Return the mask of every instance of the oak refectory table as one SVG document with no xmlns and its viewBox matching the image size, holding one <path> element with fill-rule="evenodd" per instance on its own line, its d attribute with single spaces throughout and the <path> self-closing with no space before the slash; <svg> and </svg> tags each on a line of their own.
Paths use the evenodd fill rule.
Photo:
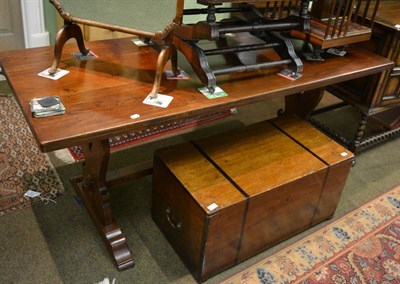
<svg viewBox="0 0 400 284">
<path fill-rule="evenodd" d="M 76 188 L 94 222 L 104 239 L 120 270 L 128 269 L 133 266 L 133 260 L 124 235 L 113 218 L 111 210 L 109 187 L 122 178 L 107 172 L 110 154 L 109 138 L 115 136 L 185 118 L 190 116 L 210 113 L 285 95 L 286 107 L 285 112 L 296 114 L 306 119 L 322 97 L 324 87 L 344 81 L 381 72 L 394 66 L 390 60 L 364 50 L 349 48 L 348 53 L 345 57 L 334 57 L 324 62 L 304 62 L 304 70 L 300 79 L 292 81 L 275 74 L 280 70 L 275 68 L 223 75 L 219 78 L 218 85 L 229 95 L 215 99 L 208 99 L 197 90 L 202 84 L 184 60 L 180 60 L 182 67 L 190 76 L 189 80 L 164 80 L 159 92 L 174 97 L 171 103 L 166 109 L 142 103 L 152 86 L 158 53 L 152 47 L 138 47 L 127 38 L 93 42 L 88 45 L 98 57 L 84 61 L 77 59 L 72 53 L 77 51 L 76 44 L 66 44 L 59 67 L 70 72 L 58 80 L 51 80 L 37 75 L 51 65 L 53 57 L 53 47 L 46 47 L 9 51 L 0 53 L 0 65 L 10 85 L 34 136 L 42 152 L 48 152 L 76 145 L 82 145 L 85 156 L 82 178 L 76 180 Z M 66 109 L 66 114 L 43 118 L 34 118 L 31 113 L 29 103 L 35 97 L 58 95 Z M 272 53 L 265 54 L 260 51 L 257 55 L 244 53 L 234 59 L 250 62 L 264 56 L 277 56 Z M 135 171 L 132 171 L 131 177 L 135 176 Z M 126 173 L 125 169 L 118 174 Z"/>
</svg>

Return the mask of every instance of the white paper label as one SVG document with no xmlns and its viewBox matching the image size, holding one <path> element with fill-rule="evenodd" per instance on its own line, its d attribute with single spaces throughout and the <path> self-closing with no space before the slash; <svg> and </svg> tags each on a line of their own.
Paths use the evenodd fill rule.
<svg viewBox="0 0 400 284">
<path fill-rule="evenodd" d="M 57 80 L 66 75 L 70 72 L 69 71 L 60 69 L 57 69 L 56 73 L 52 75 L 51 74 L 50 75 L 48 71 L 50 68 L 47 69 L 39 73 L 38 75 L 42 77 L 54 80 Z"/>
<path fill-rule="evenodd" d="M 173 98 L 174 97 L 165 95 L 159 94 L 158 93 L 156 97 L 153 97 L 150 95 L 149 94 L 143 102 L 145 104 L 151 105 L 164 108 L 167 108 L 170 103 L 173 99 Z"/>
<path fill-rule="evenodd" d="M 138 114 L 134 114 L 129 117 L 132 119 L 136 119 L 140 117 L 140 115 Z"/>
<path fill-rule="evenodd" d="M 207 208 L 208 210 L 213 211 L 218 208 L 218 205 L 215 203 L 210 204 Z"/>
<path fill-rule="evenodd" d="M 41 193 L 31 190 L 28 190 L 24 195 L 25 197 L 34 198 L 40 196 Z"/>
</svg>

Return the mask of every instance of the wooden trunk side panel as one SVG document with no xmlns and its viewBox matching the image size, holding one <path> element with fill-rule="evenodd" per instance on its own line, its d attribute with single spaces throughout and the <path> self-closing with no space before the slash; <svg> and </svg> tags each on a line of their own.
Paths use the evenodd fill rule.
<svg viewBox="0 0 400 284">
<path fill-rule="evenodd" d="M 153 202 L 152 210 L 154 219 L 178 254 L 186 264 L 197 280 L 204 280 L 221 271 L 235 264 L 240 243 L 241 233 L 246 203 L 246 198 L 208 161 L 200 153 L 193 145 L 186 143 L 159 150 L 155 153 L 153 175 Z M 174 222 L 182 222 L 182 231 L 174 229 L 169 223 L 165 213 L 167 207 L 171 208 L 174 215 Z M 214 203 L 219 206 L 214 210 L 210 210 L 207 206 Z"/>
<path fill-rule="evenodd" d="M 271 122 L 301 144 L 307 149 L 313 153 L 327 164 L 329 165 L 328 173 L 324 187 L 318 207 L 312 223 L 315 224 L 332 217 L 336 209 L 354 158 L 354 154 L 328 137 L 305 121 L 292 117 L 288 116 L 272 120 Z"/>
<path fill-rule="evenodd" d="M 242 129 L 200 140 L 195 142 L 248 196 L 254 196 L 262 193 L 266 191 L 291 182 L 301 177 L 306 176 L 326 167 L 326 165 L 287 136 L 266 121 L 252 125 Z"/>
<path fill-rule="evenodd" d="M 239 257 L 239 261 L 242 261 L 269 247 L 290 237 L 310 227 L 317 207 L 319 199 L 326 175 L 327 170 L 326 168 L 311 175 L 306 176 L 293 182 L 266 192 L 250 199 L 249 206 L 246 218 L 243 239 Z"/>
<path fill-rule="evenodd" d="M 354 158 L 354 154 L 315 128 L 305 121 L 289 116 L 272 119 L 271 122 L 294 139 L 328 164 L 333 165 Z"/>
<path fill-rule="evenodd" d="M 241 231 L 245 214 L 246 202 L 244 201 L 229 208 L 225 208 L 218 213 L 211 215 L 207 228 L 206 242 L 203 263 L 202 271 L 200 276 L 200 280 L 203 281 L 216 274 L 234 265 L 235 265 L 241 240 Z"/>
<path fill-rule="evenodd" d="M 328 173 L 326 179 L 325 186 L 322 192 L 319 202 L 315 215 L 313 219 L 312 225 L 314 225 L 332 217 L 333 217 L 341 196 L 352 164 L 351 159 L 346 161 L 332 166 L 328 168 Z"/>
<path fill-rule="evenodd" d="M 155 158 L 154 165 L 152 200 L 152 217 L 171 245 L 182 259 L 192 273 L 199 274 L 201 265 L 202 250 L 206 216 L 204 211 L 198 206 L 187 191 L 183 190 L 181 184 L 173 177 L 165 166 L 159 159 Z M 175 223 L 182 222 L 182 227 L 181 231 L 172 227 L 167 218 L 166 212 L 167 208 L 171 208 L 171 220 Z"/>
</svg>

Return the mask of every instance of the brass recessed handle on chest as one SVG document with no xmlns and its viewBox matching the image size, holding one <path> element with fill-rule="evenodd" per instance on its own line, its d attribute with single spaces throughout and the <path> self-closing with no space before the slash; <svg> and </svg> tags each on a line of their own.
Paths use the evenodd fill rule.
<svg viewBox="0 0 400 284">
<path fill-rule="evenodd" d="M 170 207 L 169 206 L 166 210 L 167 219 L 171 226 L 175 229 L 181 230 L 182 228 L 182 223 L 181 221 L 175 222 L 174 223 L 173 219 L 171 215 L 172 215 L 172 211 Z"/>
</svg>

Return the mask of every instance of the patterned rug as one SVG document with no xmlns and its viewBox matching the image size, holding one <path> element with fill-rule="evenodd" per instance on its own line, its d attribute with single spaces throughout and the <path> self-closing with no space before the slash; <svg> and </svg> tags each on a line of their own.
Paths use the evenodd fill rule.
<svg viewBox="0 0 400 284">
<path fill-rule="evenodd" d="M 41 153 L 26 122 L 20 109 L 12 95 L 8 94 L 4 94 L 4 89 L 0 94 L 0 216 L 18 209 L 20 209 L 45 200 L 52 199 L 64 190 L 61 182 L 46 154 Z M 25 191 L 32 190 L 40 193 L 40 196 L 32 198 L 24 197 Z"/>
<path fill-rule="evenodd" d="M 238 283 L 300 283 L 304 284 L 319 283 L 347 283 L 356 284 L 361 283 L 378 284 L 400 283 L 400 186 L 399 186 L 367 204 L 336 220 L 323 228 L 292 245 L 244 270 L 222 283 Z"/>
<path fill-rule="evenodd" d="M 236 111 L 234 110 L 224 110 L 226 111 L 217 112 L 199 116 L 195 116 L 154 127 L 134 132 L 124 135 L 116 136 L 109 139 L 110 146 L 110 150 L 112 151 L 126 147 L 130 145 L 142 142 L 175 132 L 184 130 L 185 129 L 197 126 L 229 116 Z M 68 149 L 72 157 L 77 161 L 84 158 L 84 154 L 81 146 L 73 146 Z"/>
</svg>

